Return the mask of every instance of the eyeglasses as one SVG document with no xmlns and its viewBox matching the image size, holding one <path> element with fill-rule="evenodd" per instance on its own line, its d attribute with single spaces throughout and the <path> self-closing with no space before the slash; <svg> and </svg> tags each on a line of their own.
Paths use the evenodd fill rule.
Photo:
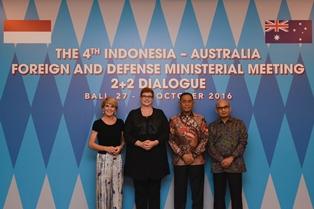
<svg viewBox="0 0 314 209">
<path fill-rule="evenodd" d="M 141 95 L 142 98 L 153 98 L 153 96 L 151 95 Z"/>
<path fill-rule="evenodd" d="M 228 109 L 229 108 L 228 104 L 227 106 L 217 107 L 215 107 L 219 110 Z"/>
</svg>

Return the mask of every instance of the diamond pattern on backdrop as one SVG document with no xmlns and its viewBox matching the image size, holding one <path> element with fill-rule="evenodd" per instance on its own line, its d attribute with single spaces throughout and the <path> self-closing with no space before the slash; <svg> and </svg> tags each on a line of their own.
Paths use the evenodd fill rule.
<svg viewBox="0 0 314 209">
<path fill-rule="evenodd" d="M 238 44 L 243 27 L 243 23 L 244 23 L 248 8 L 250 2 L 249 0 L 235 1 L 225 0 L 224 3 L 225 8 L 226 12 L 232 32 L 235 43 L 236 43 L 237 46 Z M 238 9 L 233 9 L 236 8 Z"/>
<path fill-rule="evenodd" d="M 309 209 L 313 208 L 312 204 L 311 203 L 310 198 L 306 184 L 303 176 L 301 176 L 300 182 L 298 188 L 298 190 L 294 204 L 294 205 L 293 209 L 297 209 L 301 208 L 305 209 Z"/>
<path fill-rule="evenodd" d="M 11 161 L 10 154 L 7 145 L 5 141 L 5 137 L 3 131 L 1 123 L 0 124 L 0 151 L 1 155 L 0 162 L 1 168 L 0 177 L 1 181 L 0 194 L 0 208 L 3 208 L 3 206 L 7 197 L 7 193 L 8 193 L 12 177 L 13 173 L 14 173 L 13 168 Z"/>
<path fill-rule="evenodd" d="M 301 166 L 303 163 L 304 159 L 313 127 L 314 119 L 314 111 L 313 113 L 314 100 L 313 95 L 310 88 L 306 73 L 300 76 L 294 76 L 291 86 L 286 106 L 286 113 L 289 124 L 289 127 L 291 131 Z M 299 125 L 301 120 L 303 125 Z M 301 102 L 305 100 L 307 102 Z"/>
<path fill-rule="evenodd" d="M 72 147 L 71 140 L 64 118 L 62 116 L 59 126 L 57 134 L 52 150 L 48 165 L 47 166 L 47 174 L 50 185 L 51 190 L 56 208 L 68 208 L 70 204 L 72 197 L 75 185 L 76 180 L 78 175 L 78 169 L 74 151 Z"/>
<path fill-rule="evenodd" d="M 37 203 L 38 198 L 41 190 L 45 175 L 45 166 L 35 130 L 35 127 L 33 122 L 32 117 L 29 117 L 25 133 L 18 156 L 16 161 L 15 170 L 15 176 L 17 185 L 21 196 L 21 200 L 23 204 L 23 208 L 35 208 Z"/>
<path fill-rule="evenodd" d="M 205 99 L 201 100 L 197 100 L 197 101 L 195 104 L 195 109 L 197 109 L 200 114 L 204 115 L 207 123 L 208 123 L 215 120 L 217 117 L 217 115 L 215 111 L 216 105 L 214 100 L 211 100 L 209 101 Z M 195 92 L 198 93 L 204 94 L 204 98 L 208 98 L 209 96 L 215 92 L 217 92 L 216 90 L 212 76 L 201 76 L 200 74 L 200 77 L 205 77 L 206 79 L 207 84 L 205 90 L 200 90 Z M 203 60 L 202 63 L 203 64 L 208 64 L 207 60 Z M 229 92 L 225 92 L 225 96 L 227 93 Z"/>
<path fill-rule="evenodd" d="M 88 208 L 87 202 L 85 196 L 80 176 L 78 176 L 77 179 L 75 187 L 73 193 L 71 201 L 69 208 L 70 209 L 84 208 Z"/>
<path fill-rule="evenodd" d="M 264 24 L 265 20 L 273 19 L 277 19 L 278 14 L 282 0 L 275 0 L 269 1 L 259 0 L 255 0 L 255 2 L 259 17 L 261 25 L 262 26 L 264 32 Z"/>
<path fill-rule="evenodd" d="M 178 1 L 174 1 L 160 0 L 161 6 L 163 11 L 164 17 L 166 21 L 168 28 L 169 33 L 171 38 L 172 44 L 175 45 L 177 34 L 178 33 L 181 22 L 185 8 L 186 2 L 186 0 Z"/>
<path fill-rule="evenodd" d="M 53 76 L 49 75 L 50 76 L 44 76 L 40 78 L 38 86 L 33 103 L 32 108 L 32 114 L 34 122 L 38 136 L 38 139 L 40 144 L 42 155 L 44 159 L 45 165 L 47 166 L 52 148 L 54 142 L 56 137 L 56 135 L 62 114 L 63 109 L 58 91 L 55 80 Z"/>
<path fill-rule="evenodd" d="M 176 61 L 179 65 L 181 64 L 185 65 L 192 64 L 196 64 L 201 63 L 201 60 L 196 59 L 192 60 L 189 58 L 191 55 L 193 48 L 203 48 L 203 45 L 201 36 L 199 28 L 198 28 L 196 19 L 192 5 L 190 1 L 189 0 L 186 4 L 185 8 L 181 22 L 181 25 L 178 32 L 175 45 L 174 48 L 178 55 Z M 185 74 L 183 75 L 178 75 L 179 79 L 185 78 L 188 79 L 194 79 L 198 78 L 198 75 L 189 74 Z M 183 91 L 188 91 L 192 93 L 193 93 L 198 90 L 197 89 L 187 88 Z M 185 52 L 188 54 L 187 57 L 181 57 L 180 54 L 181 52 Z M 174 112 L 177 114 L 178 110 Z M 174 75 L 169 75 L 169 77 L 173 76 Z M 188 40 L 190 41 L 185 41 Z"/>
<path fill-rule="evenodd" d="M 245 155 L 246 162 L 247 168 L 247 172 L 243 175 L 244 187 L 243 189 L 246 195 L 248 206 L 248 208 L 260 208 L 263 200 L 264 195 L 264 191 L 269 192 L 266 187 L 267 182 L 269 177 L 269 172 L 270 172 L 268 163 L 264 151 L 263 145 L 259 131 L 257 126 L 256 121 L 253 114 L 249 127 L 248 128 L 249 137 L 248 140 L 247 149 Z M 255 157 L 248 157 L 253 156 Z"/>
<path fill-rule="evenodd" d="M 254 105 L 254 113 L 257 125 L 259 129 L 264 146 L 265 151 L 268 161 L 269 165 L 271 164 L 274 150 L 277 141 L 280 128 L 284 114 L 284 107 L 275 77 L 276 76 L 269 75 L 267 76 L 263 76 L 261 79 L 259 88 Z"/>
<path fill-rule="evenodd" d="M 85 146 L 80 165 L 79 170 L 81 181 L 87 203 L 90 209 L 91 208 L 95 208 L 96 206 L 95 198 L 96 192 L 95 188 L 96 182 L 96 177 L 95 179 L 96 173 L 96 152 L 88 147 L 86 141 L 86 146 Z"/>
<path fill-rule="evenodd" d="M 19 61 L 19 63 L 29 63 L 40 64 L 44 62 L 47 52 L 47 45 L 45 44 L 17 44 L 16 47 L 16 54 L 17 58 Z M 28 97 L 30 102 L 33 101 L 34 96 L 37 86 L 39 80 L 39 76 L 27 75 L 29 76 L 23 76 L 23 79 Z M 37 11 L 35 5 L 33 1 L 31 1 L 28 5 L 25 16 L 25 19 L 38 19 L 38 16 Z M 38 52 L 36 53 L 28 53 L 31 51 Z M 23 18 L 20 19 L 24 19 L 24 16 Z"/>
<path fill-rule="evenodd" d="M 14 46 L 10 44 L 4 44 L 3 41 L 1 41 L 0 44 L 0 49 L 1 47 L 0 54 L 0 58 L 1 56 L 0 63 L 0 67 L 1 65 L 3 69 L 9 69 L 11 65 L 13 57 L 15 54 Z M 1 99 L 8 75 L 11 72 L 8 70 L 0 70 L 0 97 Z M 2 26 L 4 21 L 6 18 L 5 12 L 3 6 L 3 1 L 0 1 L 0 18 L 1 26 Z M 4 38 L 3 27 L 0 27 L 0 40 L 3 40 L 4 40 Z"/>
<path fill-rule="evenodd" d="M 314 19 L 313 0 L 305 1 L 280 0 L 268 1 L 258 0 L 242 1 L 233 6 L 234 2 L 228 1 L 149 1 L 145 5 L 136 1 L 113 1 L 105 0 L 81 2 L 55 0 L 47 2 L 39 0 L 25 1 L 14 1 L 2 0 L 0 4 L 0 20 L 2 25 L 4 19 L 52 19 L 52 44 L 45 45 L 0 44 L 1 65 L 0 78 L 0 137 L 1 169 L 0 208 L 49 208 L 95 208 L 95 153 L 86 146 L 92 122 L 101 115 L 99 107 L 101 100 L 93 101 L 84 100 L 82 92 L 128 93 L 135 98 L 120 101 L 118 116 L 124 119 L 130 109 L 138 106 L 138 90 L 111 90 L 111 80 L 115 75 L 108 76 L 84 75 L 29 76 L 13 75 L 10 71 L 11 63 L 46 63 L 69 64 L 72 70 L 76 64 L 100 63 L 104 69 L 107 63 L 119 64 L 130 63 L 138 64 L 149 63 L 174 64 L 205 63 L 242 64 L 303 63 L 306 67 L 306 73 L 300 76 L 295 75 L 283 76 L 206 76 L 207 88 L 203 93 L 230 91 L 233 95 L 233 108 L 235 116 L 242 118 L 248 126 L 249 142 L 246 154 L 248 172 L 244 174 L 244 188 L 243 195 L 245 207 L 252 209 L 284 208 L 295 209 L 303 206 L 312 209 L 314 200 L 313 161 L 314 148 L 313 119 L 313 102 L 314 77 L 311 69 L 314 64 L 313 57 L 313 44 L 276 46 L 264 43 L 264 20 L 269 19 Z M 101 54 L 89 60 L 81 57 L 77 60 L 69 60 L 57 59 L 55 48 L 79 48 L 81 52 L 88 48 L 174 48 L 177 53 L 181 50 L 189 51 L 193 48 L 258 48 L 261 55 L 261 60 L 191 60 L 179 57 L 175 60 L 104 60 Z M 161 196 L 163 208 L 172 208 L 173 203 L 172 182 L 174 176 L 170 175 L 163 182 Z M 214 101 L 203 100 L 196 103 L 196 111 L 205 115 L 208 123 L 215 119 Z M 134 193 L 131 180 L 126 177 L 124 191 L 124 208 L 134 208 Z M 177 100 L 157 100 L 154 105 L 163 109 L 168 116 L 176 114 L 178 110 Z M 211 208 L 212 182 L 208 161 L 206 165 L 205 205 Z M 182 78 L 186 76 L 161 74 L 152 76 L 148 75 L 144 78 Z M 140 78 L 130 75 L 119 75 L 117 79 Z M 3 40 L 3 28 L 0 27 L 0 39 Z M 203 76 L 191 75 L 187 78 L 198 78 Z M 176 89 L 172 92 L 180 93 L 183 89 Z M 234 7 L 238 7 L 236 17 L 234 13 Z M 155 90 L 163 94 L 168 90 Z M 27 193 L 32 185 L 33 193 Z M 286 189 L 288 178 L 291 183 Z"/>
<path fill-rule="evenodd" d="M 247 13 L 240 39 L 238 44 L 238 48 L 249 48 L 253 49 L 254 48 L 258 49 L 261 59 L 253 60 L 240 60 L 240 64 L 244 65 L 244 72 L 246 72 L 244 76 L 250 98 L 251 101 L 255 101 L 261 77 L 260 75 L 256 75 L 252 76 L 247 74 L 248 70 L 247 68 L 248 64 L 264 64 L 267 57 L 267 47 L 264 42 L 264 33 L 259 24 L 259 20 L 257 11 L 255 6 L 254 1 L 250 1 L 249 7 Z"/>
<path fill-rule="evenodd" d="M 40 0 L 34 0 L 37 10 L 39 19 L 46 20 L 44 19 L 51 20 L 51 25 L 53 31 L 55 24 L 61 3 L 61 0 L 52 0 L 48 1 Z"/>
<path fill-rule="evenodd" d="M 156 3 L 155 0 L 148 0 L 144 1 L 138 0 L 134 0 L 130 2 L 134 17 L 140 36 L 142 45 L 144 45 L 149 27 L 151 22 L 152 17 Z"/>
<path fill-rule="evenodd" d="M 312 44 L 301 44 L 300 47 L 301 47 L 300 52 L 301 50 L 301 55 L 303 59 L 305 66 L 313 66 L 314 62 L 313 56 L 311 56 L 311 51 L 314 50 L 314 45 Z M 307 74 L 311 88 L 313 94 L 314 91 L 314 70 L 307 70 Z M 312 10 L 311 15 L 310 13 L 309 19 L 314 20 L 314 11 L 313 6 Z M 314 33 L 312 33 L 312 40 L 314 40 Z"/>
<path fill-rule="evenodd" d="M 45 176 L 44 182 L 42 186 L 41 192 L 39 197 L 38 200 L 37 204 L 36 209 L 44 209 L 42 208 L 49 209 L 56 209 L 53 199 L 53 195 L 52 194 L 51 189 L 48 178 L 49 177 Z"/>
<path fill-rule="evenodd" d="M 86 32 L 86 26 L 87 22 L 90 12 L 93 2 L 92 0 L 77 1 L 73 0 L 67 0 L 68 7 L 69 11 L 72 21 L 76 36 L 77 39 L 80 46 L 85 30 Z"/>
<path fill-rule="evenodd" d="M 4 0 L 2 1 L 2 5 L 4 9 L 6 14 L 6 18 L 9 19 L 24 19 L 29 2 L 29 0 L 20 0 L 17 5 L 16 1 Z"/>
<path fill-rule="evenodd" d="M 271 174 L 268 179 L 266 188 L 264 194 L 264 196 L 262 204 L 260 208 L 263 209 L 267 209 L 271 208 L 275 209 L 279 209 L 281 208 L 278 199 L 276 192 L 276 189 L 274 187 L 273 180 L 271 176 Z"/>
<path fill-rule="evenodd" d="M 11 158 L 12 164 L 15 165 L 16 160 L 24 134 L 29 116 L 31 108 L 27 96 L 22 76 L 9 74 L 6 83 L 1 100 L 1 106 L 0 110 L 1 120 L 5 137 L 10 154 Z M 12 64 L 17 64 L 19 63 L 15 55 Z M 15 113 L 12 117 L 12 110 Z M 14 94 L 12 93 L 12 89 L 14 89 Z"/>
<path fill-rule="evenodd" d="M 304 178 L 309 194 L 312 204 L 313 206 L 314 198 L 314 181 L 313 174 L 314 176 L 314 171 L 312 168 L 312 167 L 314 164 L 314 157 L 313 159 L 314 151 L 314 132 L 312 128 L 311 138 L 306 152 L 305 159 L 303 165 L 303 170 L 302 168 Z"/>
<path fill-rule="evenodd" d="M 201 32 L 203 43 L 203 45 L 206 45 L 209 33 L 210 30 L 212 25 L 213 19 L 215 12 L 218 0 L 206 1 L 202 1 L 192 0 L 192 3 L 194 11 L 195 16 L 197 20 L 198 26 Z"/>
<path fill-rule="evenodd" d="M 106 89 L 101 89 L 101 84 L 104 77 L 106 77 L 102 75 L 106 72 L 106 67 L 107 61 L 103 57 L 103 49 L 110 48 L 109 38 L 105 28 L 100 9 L 98 5 L 97 1 L 94 1 L 86 27 L 90 29 L 85 31 L 84 36 L 81 44 L 80 51 L 82 54 L 86 50 L 95 49 L 99 49 L 99 55 L 93 55 L 90 59 L 86 59 L 81 57 L 83 64 L 94 64 L 96 63 L 102 66 L 103 70 L 103 73 L 99 75 L 90 75 L 86 76 L 89 88 L 90 88 L 90 92 L 86 92 L 88 93 L 93 92 L 97 92 L 104 93 Z"/>
<path fill-rule="evenodd" d="M 291 133 L 288 125 L 287 120 L 284 116 L 280 130 L 277 143 L 275 148 L 271 165 L 270 170 L 272 177 L 274 182 L 273 182 L 277 192 L 278 199 L 282 208 L 292 208 L 296 194 L 298 185 L 301 175 L 301 167 L 293 141 Z"/>
<path fill-rule="evenodd" d="M 211 31 L 210 31 L 206 48 L 229 48 L 231 49 L 235 47 L 235 44 L 233 38 L 231 29 L 228 21 L 223 2 L 219 0 L 217 7 L 213 22 Z M 229 80 L 229 76 L 214 75 L 212 76 L 216 90 L 216 91 L 221 93 L 226 92 L 227 85 Z M 233 64 L 233 60 L 209 60 L 209 64 L 218 64 L 216 63 L 225 64 Z"/>
<path fill-rule="evenodd" d="M 52 34 L 52 42 L 49 46 L 48 52 L 50 63 L 63 64 L 69 64 L 71 69 L 74 67 L 76 60 L 62 59 L 57 59 L 56 54 L 56 48 L 63 48 L 67 49 L 72 48 L 78 48 L 78 43 L 76 39 L 74 30 L 69 13 L 66 2 L 62 1 L 59 11 L 59 14 L 56 21 L 54 30 Z M 71 80 L 72 75 L 65 75 L 63 76 L 55 76 L 59 94 L 61 99 L 61 103 L 64 104 L 68 90 Z"/>
<path fill-rule="evenodd" d="M 314 1 L 312 0 L 306 0 L 301 1 L 287 0 L 287 2 L 292 19 L 297 19 L 306 20 L 309 18 L 313 4 Z"/>
<path fill-rule="evenodd" d="M 0 43 L 0 48 L 4 50 L 0 50 L 0 58 L 1 56 L 0 63 L 0 67 L 1 65 L 3 69 L 10 69 L 12 64 L 13 56 L 17 56 L 16 55 L 14 52 L 14 48 L 11 46 L 4 45 L 3 43 Z M 5 88 L 6 82 L 8 78 L 9 74 L 11 74 L 10 70 L 1 70 L 0 73 L 0 99 L 3 95 L 3 92 Z M 3 33 L 0 29 L 1 36 L 0 34 L 0 39 L 3 40 L 3 36 L 2 35 Z"/>
<path fill-rule="evenodd" d="M 77 89 L 82 89 L 82 92 L 89 92 L 89 89 L 87 81 L 86 76 L 82 75 L 73 75 L 68 91 L 64 106 L 64 117 L 67 124 L 67 127 L 72 144 L 73 149 L 76 159 L 77 165 L 79 165 L 81 160 L 82 153 L 86 145 L 86 141 L 88 137 L 90 130 L 85 127 L 89 127 L 92 122 L 94 106 L 91 102 L 82 98 L 83 95 L 77 93 Z"/>
<path fill-rule="evenodd" d="M 107 0 L 99 0 L 98 3 L 99 3 L 99 7 L 101 11 L 103 20 L 107 31 L 110 43 L 110 45 L 112 45 L 114 41 L 117 29 L 119 25 L 121 15 L 124 4 L 124 0 L 117 0 L 113 1 Z"/>
<path fill-rule="evenodd" d="M 234 116 L 242 119 L 246 125 L 247 127 L 250 123 L 251 117 L 253 113 L 252 103 L 251 103 L 246 84 L 243 76 L 231 76 L 229 80 L 228 86 L 226 92 L 233 92 L 232 95 L 233 99 L 232 100 L 232 111 Z M 233 91 L 233 89 L 237 89 L 237 91 Z"/>
<path fill-rule="evenodd" d="M 7 197 L 3 208 L 5 209 L 9 209 L 13 208 L 18 209 L 23 209 L 22 203 L 20 197 L 18 189 L 16 182 L 15 176 L 13 176 L 8 193 L 7 192 Z"/>
</svg>

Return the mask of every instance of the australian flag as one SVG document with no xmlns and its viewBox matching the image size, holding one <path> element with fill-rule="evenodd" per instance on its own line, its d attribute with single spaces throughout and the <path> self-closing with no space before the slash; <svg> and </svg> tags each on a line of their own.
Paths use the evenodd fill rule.
<svg viewBox="0 0 314 209">
<path fill-rule="evenodd" d="M 265 22 L 265 43 L 312 43 L 312 20 L 268 20 L 266 21 Z"/>
</svg>

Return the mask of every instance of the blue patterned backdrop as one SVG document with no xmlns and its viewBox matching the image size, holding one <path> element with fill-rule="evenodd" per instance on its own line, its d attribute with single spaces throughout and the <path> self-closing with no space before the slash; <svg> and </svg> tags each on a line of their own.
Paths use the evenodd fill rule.
<svg viewBox="0 0 314 209">
<path fill-rule="evenodd" d="M 82 64 L 97 63 L 105 66 L 109 63 L 157 63 L 164 64 L 177 63 L 182 64 L 203 62 L 179 57 L 174 60 L 107 60 L 98 55 L 88 60 L 82 57 L 76 60 L 57 60 L 55 48 L 78 48 L 82 51 L 87 48 L 160 48 L 173 49 L 178 53 L 182 51 L 190 52 L 195 48 L 257 48 L 261 54 L 262 60 L 206 60 L 202 63 L 245 64 L 281 63 L 288 64 L 301 63 L 305 65 L 305 73 L 301 75 L 269 75 L 207 76 L 207 90 L 188 90 L 194 92 L 231 92 L 234 116 L 242 118 L 248 127 L 249 142 L 245 156 L 248 169 L 244 176 L 243 196 L 246 209 L 312 209 L 314 202 L 314 135 L 313 131 L 314 111 L 314 71 L 314 44 L 265 44 L 264 40 L 263 23 L 264 19 L 314 19 L 313 0 L 294 1 L 290 0 L 263 1 L 253 0 L 230 1 L 226 0 L 208 1 L 167 1 L 163 0 L 151 1 L 130 0 L 108 1 L 49 1 L 25 0 L 17 1 L 1 0 L 0 5 L 0 185 L 0 208 L 13 209 L 40 209 L 95 208 L 95 153 L 86 146 L 92 122 L 100 116 L 99 100 L 84 100 L 83 92 L 105 93 L 112 95 L 119 93 L 127 93 L 130 97 L 119 102 L 119 117 L 124 119 L 130 110 L 138 106 L 138 89 L 128 90 L 111 89 L 111 79 L 117 77 L 122 81 L 129 78 L 150 77 L 139 75 L 49 75 L 39 76 L 11 74 L 11 65 L 21 63 L 35 63 Z M 3 23 L 4 19 L 51 19 L 53 24 L 51 44 L 3 44 Z M 172 208 L 173 200 L 173 173 L 163 180 L 161 195 L 162 208 Z M 196 101 L 195 111 L 204 114 L 208 123 L 215 119 L 214 100 L 204 99 Z M 155 106 L 164 110 L 168 118 L 179 111 L 177 100 L 155 100 Z M 208 160 L 206 164 L 205 198 L 205 208 L 212 208 L 212 179 Z M 126 178 L 124 189 L 124 209 L 134 208 L 134 196 L 131 181 Z M 175 75 L 174 78 L 198 78 L 198 75 Z M 152 78 L 170 78 L 172 75 L 151 75 Z M 192 208 L 189 200 L 186 208 Z M 155 90 L 162 93 L 167 90 Z M 181 88 L 173 92 L 182 92 Z"/>
</svg>

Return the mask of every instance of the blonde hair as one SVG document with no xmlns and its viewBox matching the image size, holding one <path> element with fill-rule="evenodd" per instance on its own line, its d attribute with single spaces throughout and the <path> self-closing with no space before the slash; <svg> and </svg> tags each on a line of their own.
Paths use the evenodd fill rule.
<svg viewBox="0 0 314 209">
<path fill-rule="evenodd" d="M 118 102 L 115 98 L 111 97 L 106 97 L 102 102 L 101 106 L 102 110 L 104 108 L 106 104 L 109 104 L 115 107 L 115 109 L 118 109 Z"/>
</svg>

